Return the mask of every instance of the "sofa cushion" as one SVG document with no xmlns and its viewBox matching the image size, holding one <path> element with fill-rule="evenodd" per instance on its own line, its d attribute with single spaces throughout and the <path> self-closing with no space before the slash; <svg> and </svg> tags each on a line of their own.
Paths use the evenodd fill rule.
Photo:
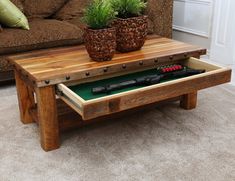
<svg viewBox="0 0 235 181">
<path fill-rule="evenodd" d="M 4 72 L 9 71 L 13 69 L 12 66 L 8 61 L 6 56 L 0 56 L 0 72 Z M 1 78 L 0 76 L 0 80 L 1 82 Z"/>
<path fill-rule="evenodd" d="M 53 17 L 54 18 L 60 20 L 64 20 L 81 28 L 84 28 L 85 25 L 82 22 L 81 18 L 83 17 L 84 11 L 84 10 L 86 7 L 92 1 L 90 0 L 71 0 L 65 4 Z M 153 34 L 154 30 L 153 23 L 149 18 L 148 23 L 148 34 Z M 147 10 L 146 13 L 147 15 Z"/>
<path fill-rule="evenodd" d="M 33 20 L 30 24 L 31 29 L 28 31 L 17 29 L 11 29 L 5 28 L 0 34 L 0 55 L 25 51 L 43 48 L 47 48 L 51 47 L 71 45 L 77 44 L 81 44 L 83 41 L 82 37 L 83 33 L 81 29 L 74 25 L 64 22 L 56 20 L 42 20 L 36 19 L 38 20 Z"/>
<path fill-rule="evenodd" d="M 148 0 L 147 8 L 145 12 L 147 15 L 148 13 L 149 18 L 152 22 L 153 23 L 153 27 L 154 33 L 159 35 L 162 36 L 170 38 L 172 37 L 172 19 L 173 2 L 175 1 L 171 0 Z"/>
<path fill-rule="evenodd" d="M 15 5 L 23 12 L 24 12 L 24 8 L 22 3 L 21 0 L 11 0 L 11 2 Z"/>
<path fill-rule="evenodd" d="M 24 0 L 24 9 L 26 16 L 28 16 L 30 18 L 44 18 L 48 17 L 52 15 L 62 7 L 67 1 L 68 0 Z"/>
<path fill-rule="evenodd" d="M 154 32 L 154 25 L 152 21 L 148 18 L 148 34 L 153 34 Z"/>
<path fill-rule="evenodd" d="M 84 10 L 86 7 L 91 1 L 92 0 L 70 0 L 55 14 L 54 18 L 61 20 L 70 20 L 75 18 L 73 17 L 80 18 L 84 15 L 83 14 Z"/>
<path fill-rule="evenodd" d="M 65 20 L 68 22 L 77 26 L 82 29 L 86 28 L 85 27 L 85 25 L 82 21 L 81 18 L 77 18 L 75 17 L 73 18 L 72 18 L 68 20 Z M 153 34 L 154 32 L 154 26 L 153 22 L 149 19 L 148 20 L 148 34 Z"/>
</svg>

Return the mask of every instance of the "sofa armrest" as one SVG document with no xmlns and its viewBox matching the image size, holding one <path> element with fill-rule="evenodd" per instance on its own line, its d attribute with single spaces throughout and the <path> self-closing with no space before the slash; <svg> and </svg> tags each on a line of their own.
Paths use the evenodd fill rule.
<svg viewBox="0 0 235 181">
<path fill-rule="evenodd" d="M 173 10 L 173 0 L 148 0 L 148 4 L 147 6 L 146 13 L 152 23 L 154 34 L 170 38 L 172 37 L 172 28 Z"/>
</svg>

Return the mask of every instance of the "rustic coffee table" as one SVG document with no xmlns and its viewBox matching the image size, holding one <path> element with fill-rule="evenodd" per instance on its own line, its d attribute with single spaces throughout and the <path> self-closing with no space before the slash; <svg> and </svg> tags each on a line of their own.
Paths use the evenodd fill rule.
<svg viewBox="0 0 235 181">
<path fill-rule="evenodd" d="M 112 61 L 104 62 L 95 62 L 90 60 L 83 45 L 63 48 L 41 50 L 9 57 L 9 61 L 13 64 L 14 68 L 21 120 L 24 124 L 36 122 L 39 124 L 42 148 L 46 151 L 57 149 L 60 145 L 59 136 L 61 131 L 86 124 L 105 116 L 157 102 L 171 98 L 180 97 L 180 104 L 183 109 L 192 109 L 196 107 L 197 97 L 197 91 L 209 87 L 224 83 L 229 82 L 231 77 L 231 69 L 222 67 L 199 60 L 200 55 L 205 54 L 206 50 L 199 47 L 157 36 L 153 36 L 148 38 L 143 48 L 138 51 L 127 53 L 117 53 Z M 74 91 L 74 87 L 79 90 L 86 89 L 89 83 L 93 83 L 93 85 L 101 80 L 130 74 L 134 72 L 141 72 L 172 63 L 180 63 L 189 67 L 199 69 L 206 69 L 206 73 L 170 81 L 154 85 L 97 97 L 82 95 Z"/>
</svg>

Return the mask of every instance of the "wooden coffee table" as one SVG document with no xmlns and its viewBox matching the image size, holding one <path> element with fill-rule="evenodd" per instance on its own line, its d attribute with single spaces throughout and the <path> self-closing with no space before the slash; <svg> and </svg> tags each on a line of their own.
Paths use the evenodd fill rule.
<svg viewBox="0 0 235 181">
<path fill-rule="evenodd" d="M 13 64 L 14 68 L 21 120 L 24 124 L 36 122 L 39 124 L 42 148 L 46 151 L 53 150 L 59 148 L 60 144 L 59 136 L 61 131 L 86 124 L 105 116 L 157 102 L 171 98 L 177 97 L 181 98 L 180 104 L 183 109 L 192 109 L 196 107 L 197 97 L 197 91 L 209 87 L 224 83 L 229 82 L 231 77 L 231 69 L 225 68 L 196 59 L 201 55 L 206 53 L 206 49 L 169 39 L 156 36 L 153 36 L 148 38 L 142 50 L 128 53 L 117 53 L 112 61 L 104 62 L 95 62 L 90 60 L 83 45 L 63 48 L 41 50 L 9 57 L 9 61 Z M 202 74 L 175 80 L 155 85 L 97 98 L 89 100 L 85 100 L 70 89 L 70 85 L 79 85 L 85 83 L 128 74 L 154 68 L 161 65 L 171 64 L 174 63 L 180 63 L 193 68 L 202 68 L 208 71 Z"/>
</svg>

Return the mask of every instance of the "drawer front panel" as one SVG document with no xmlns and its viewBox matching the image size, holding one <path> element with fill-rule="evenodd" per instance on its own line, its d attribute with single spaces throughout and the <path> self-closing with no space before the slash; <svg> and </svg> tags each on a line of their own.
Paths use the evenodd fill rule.
<svg viewBox="0 0 235 181">
<path fill-rule="evenodd" d="M 58 89 L 63 92 L 60 96 L 63 100 L 79 113 L 83 118 L 85 120 L 87 120 L 125 110 L 156 102 L 175 97 L 210 87 L 225 83 L 230 81 L 231 77 L 231 70 L 227 68 L 222 67 L 204 62 L 197 59 L 192 58 L 185 61 L 185 65 L 189 66 L 192 68 L 200 69 L 202 68 L 207 70 L 207 72 L 202 74 L 197 75 L 183 78 L 171 81 L 142 88 L 113 95 L 86 101 L 84 100 L 72 91 L 65 85 L 62 84 L 58 85 Z"/>
</svg>

